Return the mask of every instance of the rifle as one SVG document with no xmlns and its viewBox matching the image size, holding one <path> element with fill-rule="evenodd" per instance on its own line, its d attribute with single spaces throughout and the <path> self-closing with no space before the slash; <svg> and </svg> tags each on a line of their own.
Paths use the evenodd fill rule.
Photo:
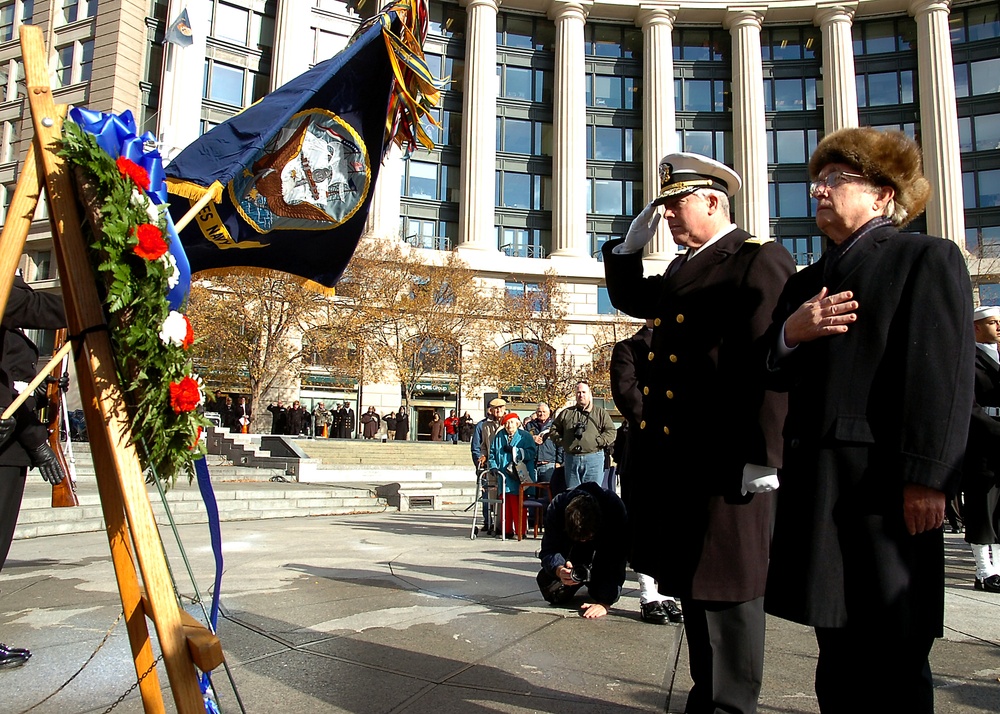
<svg viewBox="0 0 1000 714">
<path fill-rule="evenodd" d="M 57 382 L 47 384 L 46 391 L 47 400 L 46 419 L 49 436 L 49 443 L 59 462 L 65 475 L 64 479 L 57 485 L 52 486 L 51 506 L 55 508 L 78 506 L 79 502 L 76 492 L 72 470 L 66 460 L 60 441 L 60 423 L 63 412 L 61 407 L 62 393 Z M 54 346 L 54 351 L 58 350 L 66 341 L 67 330 L 63 328 L 56 331 Z M 53 371 L 57 377 L 66 371 L 69 356 L 66 355 Z M 70 437 L 67 425 L 67 439 Z"/>
</svg>

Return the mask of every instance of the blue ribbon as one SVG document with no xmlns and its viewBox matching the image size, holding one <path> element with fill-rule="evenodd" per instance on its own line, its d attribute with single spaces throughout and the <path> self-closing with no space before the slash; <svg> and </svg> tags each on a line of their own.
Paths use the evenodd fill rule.
<svg viewBox="0 0 1000 714">
<path fill-rule="evenodd" d="M 147 143 L 155 146 L 155 136 L 149 132 L 137 136 L 137 126 L 130 109 L 118 115 L 76 107 L 70 109 L 70 118 L 82 128 L 96 137 L 98 145 L 114 159 L 122 156 L 134 162 L 146 170 L 150 178 L 150 187 L 149 194 L 157 205 L 167 203 L 167 192 L 164 180 L 165 176 L 160 155 L 155 148 L 148 151 L 144 148 Z"/>
<path fill-rule="evenodd" d="M 215 577 L 209 617 L 212 631 L 217 633 L 217 625 L 220 606 L 220 597 L 223 568 L 222 542 L 219 513 L 217 503 L 212 486 L 206 459 L 203 457 L 195 462 L 195 469 L 198 485 L 207 512 L 211 543 L 215 561 Z M 208 714 L 217 714 L 219 710 L 215 702 L 208 694 L 208 690 L 211 686 L 210 672 L 203 672 L 200 677 L 200 686 Z"/>
<path fill-rule="evenodd" d="M 69 113 L 71 119 L 84 130 L 94 135 L 99 146 L 112 158 L 125 157 L 143 168 L 150 177 L 150 187 L 148 194 L 156 206 L 167 203 L 167 192 L 161 156 L 155 148 L 147 150 L 146 145 L 155 145 L 155 136 L 149 132 L 137 136 L 137 126 L 131 111 L 127 110 L 119 115 L 95 111 L 74 106 Z M 180 310 L 184 303 L 190 290 L 191 272 L 189 262 L 168 211 L 167 216 L 167 232 L 170 252 L 175 258 L 180 275 L 179 283 L 167 293 L 167 300 L 172 310 Z"/>
</svg>

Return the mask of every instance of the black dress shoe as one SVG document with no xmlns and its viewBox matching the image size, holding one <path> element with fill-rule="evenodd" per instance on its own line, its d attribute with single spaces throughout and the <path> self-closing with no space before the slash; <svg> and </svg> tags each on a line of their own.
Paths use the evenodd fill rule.
<svg viewBox="0 0 1000 714">
<path fill-rule="evenodd" d="M 641 620 L 653 624 L 665 624 L 668 620 L 668 615 L 661 602 L 640 603 Z"/>
<path fill-rule="evenodd" d="M 31 656 L 30 651 L 20 648 L 9 647 L 0 643 L 0 669 L 6 669 L 21 666 L 26 663 Z"/>
<path fill-rule="evenodd" d="M 996 574 L 981 580 L 977 578 L 975 580 L 974 589 L 977 590 L 996 593 L 1000 593 L 1000 575 Z"/>
<path fill-rule="evenodd" d="M 682 612 L 674 600 L 668 600 L 663 603 L 664 608 L 663 608 L 670 622 L 676 624 L 684 622 L 684 617 Z"/>
</svg>

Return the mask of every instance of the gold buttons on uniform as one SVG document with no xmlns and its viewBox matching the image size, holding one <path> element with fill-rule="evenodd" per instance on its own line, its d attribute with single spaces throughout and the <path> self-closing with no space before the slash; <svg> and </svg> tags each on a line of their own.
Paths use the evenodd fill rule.
<svg viewBox="0 0 1000 714">
<path fill-rule="evenodd" d="M 655 318 L 654 321 L 654 326 L 656 327 L 660 326 L 662 321 L 661 320 L 660 318 Z"/>
<path fill-rule="evenodd" d="M 640 430 L 641 429 L 645 429 L 646 428 L 646 424 L 645 420 L 642 420 L 639 425 Z"/>
<path fill-rule="evenodd" d="M 678 314 L 676 317 L 676 322 L 679 324 L 683 323 L 685 318 L 683 314 Z"/>
<path fill-rule="evenodd" d="M 648 386 L 643 388 L 643 393 L 644 395 L 648 395 L 649 394 L 649 390 Z"/>
<path fill-rule="evenodd" d="M 653 361 L 654 359 L 654 354 L 651 350 L 648 355 L 648 359 L 649 361 Z"/>
<path fill-rule="evenodd" d="M 669 361 L 673 363 L 675 363 L 678 361 L 678 357 L 676 355 L 672 354 L 669 357 Z"/>
<path fill-rule="evenodd" d="M 668 399 L 672 399 L 674 398 L 674 394 L 671 390 L 667 390 L 665 394 L 666 398 Z"/>
<path fill-rule="evenodd" d="M 665 435 L 669 435 L 670 433 L 669 427 L 665 426 L 663 427 L 663 431 Z"/>
</svg>

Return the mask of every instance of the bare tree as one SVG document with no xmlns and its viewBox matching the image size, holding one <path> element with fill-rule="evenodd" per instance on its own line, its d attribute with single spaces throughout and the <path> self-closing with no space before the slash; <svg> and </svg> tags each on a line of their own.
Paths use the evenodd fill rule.
<svg viewBox="0 0 1000 714">
<path fill-rule="evenodd" d="M 197 340 L 193 347 L 195 363 L 205 381 L 245 387 L 255 410 L 260 410 L 260 397 L 299 364 L 303 359 L 302 336 L 313 326 L 325 322 L 330 301 L 328 297 L 307 289 L 283 274 L 241 273 L 197 281 L 192 288 L 188 312 Z"/>
<path fill-rule="evenodd" d="M 330 335 L 353 336 L 363 358 L 362 364 L 386 366 L 400 380 L 406 404 L 411 400 L 417 384 L 428 377 L 452 378 L 460 372 L 462 351 L 482 339 L 493 317 L 491 295 L 456 253 L 436 253 L 428 256 L 395 241 L 364 240 L 338 286 L 338 298 L 332 306 L 327 330 Z"/>
<path fill-rule="evenodd" d="M 572 357 L 565 349 L 559 350 L 554 346 L 567 333 L 566 302 L 561 286 L 554 271 L 550 271 L 537 283 L 525 283 L 520 291 L 507 291 L 497 298 L 495 329 L 502 342 L 496 349 L 482 349 L 470 369 L 474 380 L 509 395 L 518 395 L 526 402 L 548 401 L 555 406 L 563 403 L 579 376 L 579 370 Z"/>
</svg>

